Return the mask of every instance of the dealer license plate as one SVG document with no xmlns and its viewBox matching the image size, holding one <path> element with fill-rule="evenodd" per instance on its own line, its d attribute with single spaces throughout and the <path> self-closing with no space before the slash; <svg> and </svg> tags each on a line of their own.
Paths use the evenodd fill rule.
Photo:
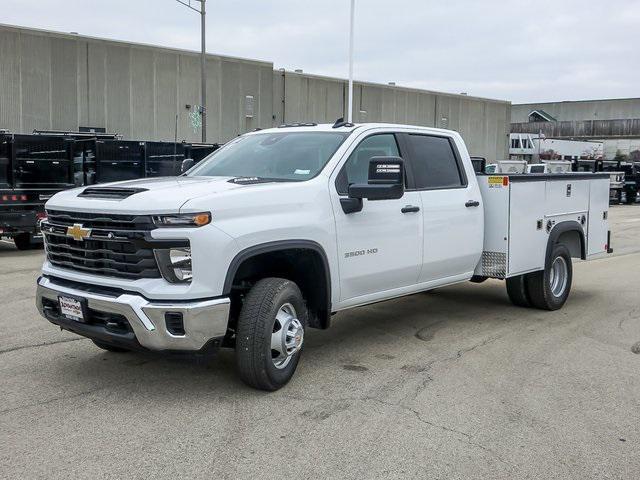
<svg viewBox="0 0 640 480">
<path fill-rule="evenodd" d="M 68 297 L 63 296 L 59 296 L 59 301 L 60 311 L 62 315 L 70 319 L 82 322 L 84 321 L 84 318 L 82 302 L 80 300 Z"/>
</svg>

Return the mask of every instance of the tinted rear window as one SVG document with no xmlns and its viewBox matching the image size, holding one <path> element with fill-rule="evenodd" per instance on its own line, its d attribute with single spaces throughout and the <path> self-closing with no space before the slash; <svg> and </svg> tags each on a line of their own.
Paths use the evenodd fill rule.
<svg viewBox="0 0 640 480">
<path fill-rule="evenodd" d="M 412 166 L 417 189 L 447 188 L 463 187 L 464 183 L 454 151 L 449 138 L 443 137 L 410 134 L 408 138 L 412 151 Z"/>
</svg>

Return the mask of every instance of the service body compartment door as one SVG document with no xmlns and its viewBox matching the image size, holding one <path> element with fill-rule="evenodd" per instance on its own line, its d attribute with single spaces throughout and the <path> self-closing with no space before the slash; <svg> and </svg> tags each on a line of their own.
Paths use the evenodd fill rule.
<svg viewBox="0 0 640 480">
<path fill-rule="evenodd" d="M 547 182 L 541 181 L 511 182 L 509 221 L 509 242 L 508 277 L 542 269 L 544 265 L 548 235 L 545 229 L 545 193 Z"/>
<path fill-rule="evenodd" d="M 609 228 L 608 223 L 609 195 L 610 181 L 606 179 L 594 179 L 589 181 L 590 187 L 588 225 L 587 242 L 587 256 L 593 255 L 606 252 L 610 246 L 607 245 Z"/>
<path fill-rule="evenodd" d="M 562 180 L 554 180 L 545 181 L 546 187 L 545 212 L 548 217 L 552 217 L 558 215 L 575 214 L 586 213 L 589 207 L 589 181 L 572 179 Z"/>
</svg>

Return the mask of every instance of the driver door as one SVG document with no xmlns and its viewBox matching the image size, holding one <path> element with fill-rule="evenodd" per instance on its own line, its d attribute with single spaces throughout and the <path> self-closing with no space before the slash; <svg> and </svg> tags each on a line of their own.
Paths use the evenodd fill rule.
<svg viewBox="0 0 640 480">
<path fill-rule="evenodd" d="M 367 183 L 369 159 L 379 156 L 403 156 L 394 133 L 380 133 L 367 136 L 358 143 L 342 166 L 334 183 L 330 186 L 336 225 L 340 282 L 340 302 L 346 302 L 345 306 L 354 305 L 375 299 L 393 296 L 392 290 L 413 285 L 417 282 L 422 260 L 422 232 L 423 226 L 420 193 L 407 191 L 401 199 L 371 201 L 364 199 L 362 211 L 346 214 L 341 207 L 340 198 L 346 198 L 349 185 L 355 183 Z"/>
</svg>

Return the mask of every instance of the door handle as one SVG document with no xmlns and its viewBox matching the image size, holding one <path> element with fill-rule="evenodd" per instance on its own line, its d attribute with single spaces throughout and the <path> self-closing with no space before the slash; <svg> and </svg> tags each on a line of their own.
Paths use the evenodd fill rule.
<svg viewBox="0 0 640 480">
<path fill-rule="evenodd" d="M 465 202 L 465 207 L 476 207 L 480 206 L 480 202 L 478 201 L 472 200 Z"/>
<path fill-rule="evenodd" d="M 408 205 L 401 209 L 402 214 L 407 213 L 414 213 L 419 212 L 420 208 L 418 206 L 414 206 Z"/>
</svg>

